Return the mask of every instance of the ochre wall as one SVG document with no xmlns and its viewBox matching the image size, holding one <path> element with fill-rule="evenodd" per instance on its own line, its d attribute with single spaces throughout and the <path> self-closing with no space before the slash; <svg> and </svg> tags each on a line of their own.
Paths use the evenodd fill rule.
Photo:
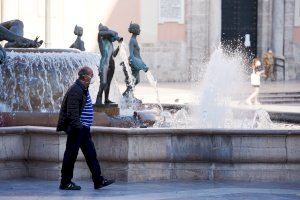
<svg viewBox="0 0 300 200">
<path fill-rule="evenodd" d="M 158 41 L 176 41 L 174 42 L 184 41 L 186 37 L 186 30 L 185 32 L 186 27 L 185 24 L 183 24 L 167 22 L 168 23 L 158 24 Z"/>
<path fill-rule="evenodd" d="M 300 44 L 300 27 L 294 27 L 294 42 Z"/>
</svg>

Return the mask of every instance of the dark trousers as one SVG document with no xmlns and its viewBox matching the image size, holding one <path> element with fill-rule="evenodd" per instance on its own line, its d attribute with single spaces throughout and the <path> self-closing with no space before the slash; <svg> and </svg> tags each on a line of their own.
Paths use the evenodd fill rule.
<svg viewBox="0 0 300 200">
<path fill-rule="evenodd" d="M 94 145 L 91 138 L 90 128 L 81 128 L 83 129 L 75 130 L 71 130 L 67 132 L 68 136 L 67 137 L 66 149 L 64 155 L 61 173 L 61 182 L 62 184 L 66 184 L 70 183 L 73 177 L 74 165 L 78 155 L 79 149 L 79 147 L 82 151 L 85 157 L 88 166 L 92 174 L 92 177 L 94 184 L 101 183 L 103 179 L 101 175 L 101 170 L 97 157 Z"/>
</svg>

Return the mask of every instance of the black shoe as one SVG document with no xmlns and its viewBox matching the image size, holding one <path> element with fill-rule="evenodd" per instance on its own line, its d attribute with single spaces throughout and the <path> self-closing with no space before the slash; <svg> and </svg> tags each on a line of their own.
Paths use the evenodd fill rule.
<svg viewBox="0 0 300 200">
<path fill-rule="evenodd" d="M 59 189 L 64 190 L 81 190 L 81 187 L 72 182 L 71 182 L 67 184 L 60 184 Z"/>
<path fill-rule="evenodd" d="M 94 189 L 99 189 L 106 186 L 110 185 L 115 182 L 115 180 L 111 180 L 103 179 L 102 183 L 96 184 L 94 185 Z"/>
<path fill-rule="evenodd" d="M 109 100 L 105 100 L 105 104 L 114 104 L 116 102 L 111 101 L 108 99 Z"/>
</svg>

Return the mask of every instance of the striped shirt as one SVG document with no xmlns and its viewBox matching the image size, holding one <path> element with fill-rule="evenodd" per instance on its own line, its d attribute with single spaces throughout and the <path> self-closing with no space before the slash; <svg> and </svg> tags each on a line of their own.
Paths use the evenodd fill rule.
<svg viewBox="0 0 300 200">
<path fill-rule="evenodd" d="M 91 98 L 89 94 L 89 93 L 88 91 L 87 96 L 86 103 L 81 114 L 80 119 L 81 124 L 86 127 L 90 127 L 92 125 L 93 121 L 93 108 Z"/>
</svg>

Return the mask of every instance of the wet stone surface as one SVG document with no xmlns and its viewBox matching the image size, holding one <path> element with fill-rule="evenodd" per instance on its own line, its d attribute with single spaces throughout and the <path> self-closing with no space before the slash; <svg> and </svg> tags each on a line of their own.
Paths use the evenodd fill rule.
<svg viewBox="0 0 300 200">
<path fill-rule="evenodd" d="M 200 199 L 208 200 L 213 199 L 231 200 L 250 199 L 257 200 L 262 199 L 283 200 L 287 199 L 298 200 L 300 199 L 300 183 L 265 183 L 243 182 L 228 182 L 194 181 L 166 182 L 162 181 L 158 182 L 132 183 L 118 182 L 110 186 L 94 191 L 92 181 L 80 181 L 75 182 L 82 187 L 81 191 L 63 191 L 58 189 L 59 181 L 46 181 L 34 179 L 23 179 L 21 180 L 4 180 L 0 181 L 0 200 L 12 200 L 16 199 L 21 200 L 27 200 L 42 199 L 46 200 L 83 199 L 108 199 L 117 200 L 122 199 L 141 200 L 139 199 L 148 200 L 161 199 L 159 200 Z"/>
</svg>

